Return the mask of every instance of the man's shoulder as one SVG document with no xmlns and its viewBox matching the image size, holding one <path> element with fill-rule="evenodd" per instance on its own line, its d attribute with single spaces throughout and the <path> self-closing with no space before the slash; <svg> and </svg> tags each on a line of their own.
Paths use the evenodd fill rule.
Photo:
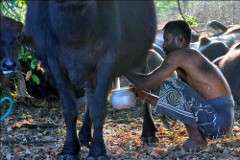
<svg viewBox="0 0 240 160">
<path fill-rule="evenodd" d="M 185 56 L 192 56 L 196 55 L 199 56 L 200 54 L 201 53 L 197 50 L 193 48 L 189 48 L 185 49 L 185 50 L 184 54 L 185 52 Z"/>
<path fill-rule="evenodd" d="M 196 50 L 192 48 L 182 48 L 184 49 L 179 49 L 175 50 L 169 54 L 169 57 L 173 57 L 178 58 L 176 57 L 181 58 L 188 58 L 190 56 L 192 57 L 194 55 L 198 55 L 201 53 Z"/>
</svg>

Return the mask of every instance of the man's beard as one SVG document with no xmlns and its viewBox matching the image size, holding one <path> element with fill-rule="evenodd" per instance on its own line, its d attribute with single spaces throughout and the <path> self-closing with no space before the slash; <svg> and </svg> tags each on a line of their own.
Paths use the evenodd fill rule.
<svg viewBox="0 0 240 160">
<path fill-rule="evenodd" d="M 171 46 L 168 48 L 164 47 L 166 48 L 163 48 L 163 50 L 167 56 L 170 52 L 171 52 L 177 49 L 178 49 L 178 48 L 174 40 L 176 38 L 174 37 L 172 41 Z"/>
</svg>

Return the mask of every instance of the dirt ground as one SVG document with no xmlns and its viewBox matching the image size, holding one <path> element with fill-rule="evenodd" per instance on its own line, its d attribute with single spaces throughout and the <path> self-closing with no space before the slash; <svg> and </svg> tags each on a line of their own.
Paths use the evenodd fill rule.
<svg viewBox="0 0 240 160">
<path fill-rule="evenodd" d="M 168 160 L 173 159 L 209 159 L 213 160 L 218 159 L 240 159 L 240 110 L 235 110 L 235 125 L 232 132 L 229 137 L 218 141 L 209 141 L 208 148 L 205 150 L 199 152 L 193 151 L 186 152 L 180 147 L 187 138 L 186 130 L 180 122 L 172 129 L 168 130 L 164 128 L 153 109 L 153 115 L 155 123 L 158 129 L 156 136 L 158 137 L 158 142 L 154 144 L 145 144 L 140 141 L 143 117 L 142 119 L 142 109 L 138 100 L 135 105 L 128 109 L 117 110 L 108 104 L 108 112 L 105 125 L 104 126 L 104 138 L 108 155 L 112 160 L 119 159 L 164 159 Z M 26 98 L 24 102 L 19 102 L 15 99 L 12 112 L 5 120 L 1 122 L 0 151 L 0 160 L 11 159 L 18 160 L 20 159 L 25 160 L 40 159 L 47 160 L 56 159 L 56 158 L 61 150 L 65 137 L 65 127 L 62 115 L 62 108 L 59 101 L 49 102 L 28 98 Z M 79 105 L 80 111 L 78 125 L 78 130 L 80 130 L 82 124 L 85 108 L 83 102 Z M 81 147 L 80 159 L 86 159 L 89 151 L 87 147 Z M 3 103 L 1 109 L 1 117 L 7 110 L 7 103 Z"/>
</svg>

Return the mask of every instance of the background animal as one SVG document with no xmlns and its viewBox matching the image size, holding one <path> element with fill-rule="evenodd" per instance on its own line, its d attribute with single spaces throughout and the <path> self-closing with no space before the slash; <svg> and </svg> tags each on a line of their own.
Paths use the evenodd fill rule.
<svg viewBox="0 0 240 160">
<path fill-rule="evenodd" d="M 207 25 L 207 29 L 209 30 L 213 29 L 215 31 L 213 32 L 217 32 L 217 34 L 218 35 L 225 33 L 228 29 L 225 25 L 220 22 L 216 20 L 212 20 L 208 22 Z M 216 34 L 214 34 L 215 36 Z"/>
<path fill-rule="evenodd" d="M 232 46 L 227 54 L 214 61 L 214 62 L 219 68 L 227 80 L 231 89 L 235 101 L 239 106 L 240 102 L 240 73 L 239 75 L 240 69 L 240 41 L 236 41 Z"/>
<path fill-rule="evenodd" d="M 215 30 L 218 26 L 220 30 L 224 31 L 223 33 L 221 32 L 216 35 L 209 36 L 208 38 L 212 41 L 220 41 L 224 43 L 229 47 L 231 47 L 235 41 L 236 40 L 240 39 L 239 36 L 240 38 L 240 25 L 236 25 L 228 28 L 223 29 L 223 27 L 219 27 L 219 25 L 222 23 L 214 21 L 210 21 L 208 25 L 209 26 L 214 26 Z M 192 44 L 195 45 L 193 46 L 200 44 L 199 43 L 199 41 Z M 196 48 L 198 46 L 194 47 Z M 200 36 L 203 37 L 205 36 Z M 199 46 L 198 47 L 199 49 Z"/>
<path fill-rule="evenodd" d="M 200 37 L 200 40 L 194 43 L 191 43 L 191 46 L 199 51 L 204 55 L 211 61 L 215 60 L 215 59 L 224 55 L 228 52 L 229 49 L 233 44 L 236 40 L 240 39 L 240 26 L 238 25 L 235 26 L 228 29 L 227 30 L 222 27 L 221 26 L 220 29 L 226 31 L 222 34 L 216 35 L 210 37 L 206 37 L 204 36 Z M 209 25 L 214 27 L 215 28 L 219 27 L 219 26 L 221 23 L 219 21 L 219 23 L 215 21 L 211 21 L 210 23 L 209 21 Z"/>
<path fill-rule="evenodd" d="M 20 49 L 21 43 L 23 40 L 23 35 L 22 33 L 23 25 L 22 23 L 11 18 L 5 17 L 6 16 L 1 16 L 1 22 L 0 20 L 1 26 L 1 45 L 0 62 L 1 60 L 0 70 L 4 72 L 2 73 L 9 74 L 17 70 L 19 66 L 19 64 L 17 60 L 17 57 Z"/>
<path fill-rule="evenodd" d="M 195 44 L 191 44 L 191 46 L 199 51 L 211 61 L 215 60 L 215 59 L 224 55 L 228 52 L 229 48 L 224 42 L 218 41 L 212 41 L 210 38 L 206 37 L 202 37 L 196 45 Z"/>
</svg>

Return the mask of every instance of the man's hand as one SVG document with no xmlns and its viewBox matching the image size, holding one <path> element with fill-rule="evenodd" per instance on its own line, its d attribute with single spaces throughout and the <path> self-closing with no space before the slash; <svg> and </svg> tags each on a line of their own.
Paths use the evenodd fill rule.
<svg viewBox="0 0 240 160">
<path fill-rule="evenodd" d="M 131 91 L 135 93 L 136 94 L 136 98 L 140 100 L 145 100 L 145 99 L 147 95 L 148 94 L 139 89 L 135 87 L 131 84 L 129 85 L 130 91 Z"/>
<path fill-rule="evenodd" d="M 136 87 L 140 89 L 145 90 L 146 88 L 146 83 L 148 80 L 148 76 L 150 75 L 146 74 L 138 73 L 131 71 L 130 71 L 124 75 L 130 82 L 131 83 Z"/>
</svg>

